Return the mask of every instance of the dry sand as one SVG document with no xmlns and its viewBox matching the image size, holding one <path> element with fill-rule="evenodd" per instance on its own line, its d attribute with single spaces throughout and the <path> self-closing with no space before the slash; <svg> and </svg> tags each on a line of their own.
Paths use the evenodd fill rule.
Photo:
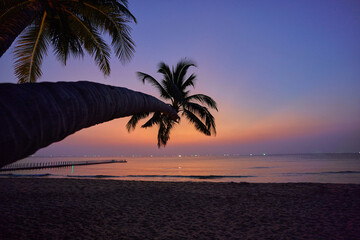
<svg viewBox="0 0 360 240">
<path fill-rule="evenodd" d="M 313 184 L 309 183 L 289 184 L 210 183 L 180 183 L 98 180 L 56 179 L 13 179 L 1 178 L 0 183 L 0 239 L 327 239 L 360 239 L 360 185 L 342 184 Z"/>
</svg>

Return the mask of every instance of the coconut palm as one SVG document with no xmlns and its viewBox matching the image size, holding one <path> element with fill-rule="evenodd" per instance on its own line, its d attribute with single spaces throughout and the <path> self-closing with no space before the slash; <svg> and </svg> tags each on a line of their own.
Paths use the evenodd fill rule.
<svg viewBox="0 0 360 240">
<path fill-rule="evenodd" d="M 65 65 L 69 56 L 80 57 L 84 56 L 84 51 L 91 55 L 102 72 L 106 75 L 110 75 L 110 66 L 109 62 L 110 54 L 110 48 L 99 33 L 108 33 L 112 39 L 112 46 L 117 57 L 124 62 L 130 59 L 134 51 L 134 44 L 130 36 L 130 28 L 127 24 L 132 21 L 136 22 L 135 18 L 128 9 L 127 0 L 14 0 L 2 0 L 0 3 L 0 58 L 20 34 L 14 49 L 15 61 L 15 73 L 20 83 L 29 82 L 34 82 L 42 75 L 41 68 L 42 61 L 47 52 L 48 47 L 51 45 L 58 60 Z"/>
<path fill-rule="evenodd" d="M 60 141 L 69 135 L 81 129 L 120 117 L 130 116 L 144 112 L 162 112 L 162 114 L 168 114 L 169 118 L 176 119 L 177 117 L 176 111 L 166 104 L 155 98 L 146 94 L 135 92 L 125 88 L 116 87 L 90 82 L 60 82 L 56 83 L 45 82 L 41 83 L 36 83 L 14 84 L 7 83 L 0 84 L 0 168 L 5 165 L 28 156 L 34 153 L 39 149 L 45 147 L 54 142 Z"/>
<path fill-rule="evenodd" d="M 112 45 L 116 55 L 120 60 L 125 61 L 130 59 L 134 50 L 134 44 L 130 37 L 128 22 L 137 21 L 127 8 L 127 0 L 0 0 L 0 58 L 21 33 L 15 47 L 15 71 L 20 83 L 35 82 L 41 75 L 41 64 L 50 43 L 58 59 L 65 64 L 70 55 L 76 56 L 83 56 L 86 50 L 92 57 L 106 76 L 110 73 L 109 57 L 111 50 L 99 34 L 106 31 L 112 39 Z M 0 167 L 35 153 L 39 149 L 61 140 L 78 130 L 116 118 L 151 112 L 160 112 L 174 119 L 178 118 L 175 110 L 164 103 L 151 96 L 126 89 L 88 82 L 37 83 L 16 85 L 12 84 L 0 84 Z"/>
<path fill-rule="evenodd" d="M 163 79 L 159 81 L 147 74 L 142 72 L 137 72 L 137 76 L 143 83 L 148 82 L 154 86 L 160 92 L 160 97 L 169 102 L 169 105 L 179 114 L 189 120 L 189 122 L 193 124 L 197 130 L 206 135 L 216 134 L 216 130 L 215 119 L 208 109 L 210 108 L 218 110 L 216 102 L 209 96 L 202 94 L 198 94 L 190 95 L 189 87 L 195 87 L 196 75 L 192 73 L 190 76 L 186 76 L 187 72 L 190 67 L 196 67 L 194 61 L 183 59 L 178 62 L 177 67 L 170 69 L 168 65 L 163 62 L 160 63 L 157 71 L 163 75 Z M 170 131 L 179 121 L 170 118 L 166 115 L 160 112 L 155 112 L 152 116 L 146 123 L 141 126 L 144 128 L 151 127 L 155 125 L 159 127 L 157 139 L 158 141 L 158 147 L 165 146 L 170 138 Z M 126 125 L 128 131 L 134 130 L 139 121 L 149 116 L 151 114 L 147 112 L 139 114 L 133 115 Z"/>
</svg>

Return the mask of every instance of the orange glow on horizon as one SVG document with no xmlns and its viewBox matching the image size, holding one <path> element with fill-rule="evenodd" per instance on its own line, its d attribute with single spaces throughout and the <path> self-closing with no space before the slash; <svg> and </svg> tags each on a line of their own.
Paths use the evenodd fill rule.
<svg viewBox="0 0 360 240">
<path fill-rule="evenodd" d="M 271 139 L 285 138 L 295 136 L 301 136 L 323 131 L 331 126 L 325 126 L 321 120 L 312 119 L 302 115 L 290 114 L 287 112 L 283 112 L 255 120 L 243 117 L 236 121 L 223 115 L 217 114 L 217 136 L 206 136 L 198 131 L 184 119 L 177 125 L 173 129 L 169 143 L 171 146 L 193 144 L 200 144 L 233 143 L 238 142 L 247 143 Z M 156 146 L 157 140 L 157 127 L 143 129 L 139 126 L 133 131 L 128 133 L 125 126 L 129 118 L 115 120 L 82 130 L 75 134 L 69 137 L 68 141 L 82 145 L 85 144 L 102 146 L 109 145 L 124 145 L 139 146 L 143 145 L 152 146 Z"/>
</svg>

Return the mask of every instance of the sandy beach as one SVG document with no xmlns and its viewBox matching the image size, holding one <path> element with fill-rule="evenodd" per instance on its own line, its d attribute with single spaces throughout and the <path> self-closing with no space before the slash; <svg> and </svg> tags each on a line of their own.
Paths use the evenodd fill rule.
<svg viewBox="0 0 360 240">
<path fill-rule="evenodd" d="M 314 184 L 310 183 L 262 184 L 237 183 L 153 182 L 74 179 L 13 179 L 1 178 L 0 183 L 0 239 L 360 239 L 360 185 L 348 184 Z"/>
</svg>

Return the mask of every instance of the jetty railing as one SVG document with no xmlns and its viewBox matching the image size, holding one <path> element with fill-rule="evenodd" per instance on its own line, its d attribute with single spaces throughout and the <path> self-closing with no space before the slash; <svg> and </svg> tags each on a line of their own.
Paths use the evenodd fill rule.
<svg viewBox="0 0 360 240">
<path fill-rule="evenodd" d="M 93 161 L 95 160 L 91 160 L 87 161 L 60 161 L 52 162 L 54 161 L 45 162 L 41 162 L 15 163 L 9 164 L 1 168 L 0 167 L 0 171 L 8 171 L 25 170 L 29 170 L 47 168 L 72 167 L 71 166 L 92 165 L 99 164 L 120 163 L 127 163 L 127 161 L 125 160 L 99 160 Z"/>
</svg>

